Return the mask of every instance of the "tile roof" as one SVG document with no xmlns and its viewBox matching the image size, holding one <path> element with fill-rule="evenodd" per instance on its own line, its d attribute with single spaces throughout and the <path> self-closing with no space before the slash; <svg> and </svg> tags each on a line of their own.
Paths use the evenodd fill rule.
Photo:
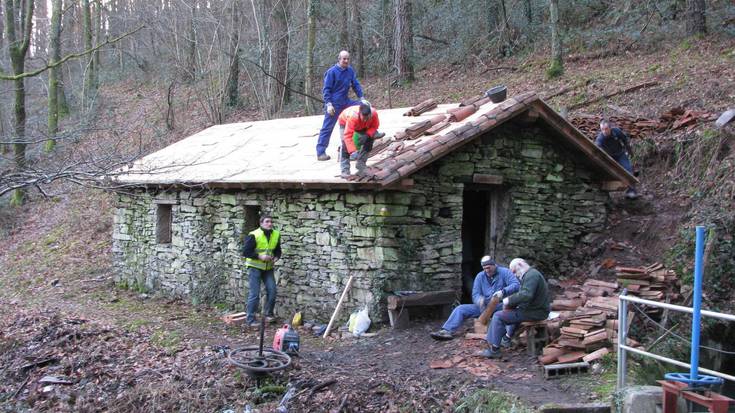
<svg viewBox="0 0 735 413">
<path fill-rule="evenodd" d="M 492 103 L 486 98 L 479 97 L 463 102 L 464 106 L 441 105 L 416 116 L 403 116 L 408 108 L 380 110 L 381 129 L 387 136 L 376 142 L 368 160 L 368 174 L 355 182 L 340 178 L 336 155 L 331 161 L 317 162 L 314 147 L 322 116 L 283 119 L 214 126 L 137 161 L 129 167 L 121 169 L 113 178 L 117 183 L 125 185 L 201 185 L 238 188 L 259 187 L 294 188 L 324 187 L 331 188 L 384 187 L 398 182 L 503 123 L 524 113 L 531 112 L 559 133 L 555 135 L 566 147 L 584 155 L 583 160 L 608 180 L 621 181 L 626 184 L 635 183 L 636 179 L 533 93 L 524 93 L 507 99 L 499 104 Z M 338 128 L 335 129 L 331 142 L 338 145 Z"/>
</svg>

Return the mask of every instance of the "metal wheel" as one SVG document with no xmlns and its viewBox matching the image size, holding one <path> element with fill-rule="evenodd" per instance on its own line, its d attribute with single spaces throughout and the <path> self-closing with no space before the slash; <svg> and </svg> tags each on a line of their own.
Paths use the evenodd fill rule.
<svg viewBox="0 0 735 413">
<path fill-rule="evenodd" d="M 247 346 L 234 349 L 228 354 L 228 360 L 234 365 L 243 369 L 250 375 L 254 376 L 270 374 L 288 368 L 291 363 L 291 357 L 286 353 L 272 349 L 266 349 L 259 346 Z"/>
</svg>

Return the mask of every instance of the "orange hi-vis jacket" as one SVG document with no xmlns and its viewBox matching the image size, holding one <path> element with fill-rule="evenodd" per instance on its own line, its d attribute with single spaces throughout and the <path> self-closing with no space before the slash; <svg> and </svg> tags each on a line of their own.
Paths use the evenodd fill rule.
<svg viewBox="0 0 735 413">
<path fill-rule="evenodd" d="M 377 111 L 372 107 L 372 115 L 368 121 L 364 121 L 360 118 L 359 109 L 359 105 L 355 105 L 344 109 L 339 116 L 338 121 L 340 126 L 345 125 L 345 131 L 342 140 L 348 153 L 352 154 L 353 152 L 357 150 L 353 137 L 354 132 L 358 132 L 365 133 L 368 137 L 372 138 L 379 127 L 379 120 Z"/>
</svg>

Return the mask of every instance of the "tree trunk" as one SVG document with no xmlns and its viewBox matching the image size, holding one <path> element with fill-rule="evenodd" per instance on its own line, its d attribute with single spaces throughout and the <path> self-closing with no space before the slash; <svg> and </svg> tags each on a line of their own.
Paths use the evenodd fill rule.
<svg viewBox="0 0 735 413">
<path fill-rule="evenodd" d="M 82 108 L 86 109 L 95 93 L 97 87 L 96 83 L 94 63 L 95 63 L 94 54 L 88 56 L 84 74 L 83 96 L 82 101 Z M 82 33 L 84 50 L 90 50 L 93 46 L 92 15 L 91 11 L 90 0 L 82 0 L 82 20 L 83 26 Z"/>
<path fill-rule="evenodd" d="M 312 84 L 314 73 L 314 64 L 313 59 L 316 36 L 316 16 L 318 12 L 319 0 L 307 0 L 307 27 L 306 50 L 306 56 L 304 84 L 304 93 L 308 95 L 312 95 Z M 309 97 L 305 97 L 305 108 L 307 115 L 312 115 L 315 111 L 313 103 Z"/>
<path fill-rule="evenodd" d="M 702 35 L 706 34 L 706 19 L 705 15 L 706 9 L 706 4 L 705 0 L 686 0 L 686 5 L 687 9 L 686 16 L 686 27 L 687 35 Z"/>
<path fill-rule="evenodd" d="M 94 33 L 94 44 L 99 44 L 102 40 L 102 0 L 95 0 L 94 7 L 93 21 Z M 94 65 L 94 69 L 95 73 L 94 75 L 96 83 L 100 82 L 99 81 L 99 76 L 101 65 L 101 59 L 100 55 L 101 51 L 98 49 L 93 53 Z"/>
<path fill-rule="evenodd" d="M 343 49 L 346 50 L 349 48 L 349 34 L 350 34 L 349 30 L 348 5 L 348 0 L 339 0 L 338 5 L 340 17 L 340 21 L 337 23 L 339 27 L 339 45 L 341 51 Z"/>
<path fill-rule="evenodd" d="M 354 51 L 355 58 L 353 62 L 353 66 L 357 73 L 358 78 L 362 79 L 365 75 L 365 66 L 364 51 L 365 47 L 364 36 L 364 32 L 362 28 L 363 21 L 359 6 L 361 2 L 360 0 L 353 0 L 352 5 L 353 6 L 354 20 L 356 29 L 353 38 L 353 44 L 352 48 Z"/>
<path fill-rule="evenodd" d="M 25 70 L 25 61 L 30 43 L 32 31 L 32 22 L 34 6 L 34 0 L 26 0 L 24 9 L 17 10 L 15 0 L 4 0 L 5 8 L 5 35 L 12 68 L 15 75 L 23 74 Z M 26 119 L 24 78 L 14 80 L 14 118 L 13 125 L 14 133 L 13 146 L 15 169 L 21 171 L 26 168 L 26 150 L 25 135 Z M 25 194 L 25 189 L 15 189 L 11 197 L 10 204 L 14 206 L 20 206 L 24 202 Z M 16 29 L 16 22 L 21 26 Z"/>
<path fill-rule="evenodd" d="M 187 60 L 186 67 L 184 71 L 186 79 L 193 81 L 196 79 L 197 67 L 196 57 L 197 51 L 197 38 L 196 25 L 197 1 L 193 0 L 191 5 L 191 9 L 187 39 Z"/>
<path fill-rule="evenodd" d="M 551 60 L 548 72 L 549 77 L 555 77 L 561 75 L 563 72 L 563 63 L 561 37 L 560 38 L 559 26 L 558 0 L 550 0 L 549 4 L 550 10 L 551 47 Z"/>
<path fill-rule="evenodd" d="M 393 58 L 394 67 L 397 71 L 397 76 L 400 81 L 412 81 L 414 78 L 414 71 L 412 62 L 413 44 L 413 37 L 411 21 L 411 0 L 394 0 L 395 16 L 394 47 L 394 60 Z"/>
<path fill-rule="evenodd" d="M 273 11 L 272 28 L 271 32 L 274 37 L 274 63 L 271 67 L 276 81 L 272 90 L 273 92 L 272 98 L 273 108 L 272 113 L 276 113 L 280 111 L 283 105 L 288 99 L 287 90 L 285 85 L 288 81 L 288 55 L 289 39 L 286 10 L 286 5 L 280 0 Z"/>
<path fill-rule="evenodd" d="M 55 138 L 58 131 L 58 119 L 59 115 L 58 96 L 58 78 L 61 71 L 61 66 L 49 68 L 48 93 L 48 139 L 45 145 L 45 150 L 49 152 L 53 151 L 55 144 Z M 61 20 L 62 0 L 52 0 L 52 11 L 50 33 L 49 44 L 50 64 L 54 64 L 60 60 L 60 52 Z"/>
<path fill-rule="evenodd" d="M 239 2 L 235 0 L 232 5 L 231 13 L 232 17 L 232 30 L 230 42 L 230 64 L 227 83 L 228 106 L 235 107 L 239 105 L 239 84 L 240 62 L 240 32 L 239 15 L 240 11 Z"/>
</svg>

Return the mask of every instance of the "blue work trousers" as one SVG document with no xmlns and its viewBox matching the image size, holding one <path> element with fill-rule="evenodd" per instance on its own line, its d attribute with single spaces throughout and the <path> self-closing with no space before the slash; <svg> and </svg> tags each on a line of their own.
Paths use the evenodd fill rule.
<svg viewBox="0 0 735 413">
<path fill-rule="evenodd" d="M 339 116 L 344 109 L 350 106 L 356 105 L 360 103 L 359 101 L 348 100 L 346 105 L 342 106 L 335 106 L 335 116 L 330 116 L 326 109 L 324 111 L 324 117 L 323 124 L 320 131 L 318 141 L 316 147 L 317 156 L 324 154 L 329 145 L 330 140 L 334 127 L 337 122 Z"/>
<path fill-rule="evenodd" d="M 503 310 L 495 312 L 490 323 L 486 339 L 489 344 L 495 347 L 499 347 L 502 338 L 505 333 L 511 338 L 517 325 L 526 319 L 521 316 L 521 311 L 516 309 L 514 310 Z"/>
<path fill-rule="evenodd" d="M 258 310 L 259 302 L 261 281 L 265 284 L 266 294 L 266 300 L 264 312 L 265 316 L 272 316 L 275 304 L 277 289 L 273 269 L 269 270 L 262 270 L 252 267 L 248 267 L 249 285 L 249 292 L 247 302 L 247 322 L 251 323 L 255 321 L 255 314 Z"/>
<path fill-rule="evenodd" d="M 613 157 L 623 168 L 631 174 L 633 174 L 633 171 L 631 162 L 629 158 L 628 157 L 627 153 L 623 152 L 622 153 L 618 155 Z"/>
<path fill-rule="evenodd" d="M 482 313 L 481 308 L 475 304 L 463 304 L 454 308 L 448 319 L 441 328 L 453 333 L 458 329 L 467 318 L 478 318 Z M 502 302 L 496 308 L 495 314 L 502 312 Z M 513 330 L 511 329 L 508 334 L 512 334 Z M 510 328 L 514 328 L 514 326 L 510 326 Z"/>
</svg>

